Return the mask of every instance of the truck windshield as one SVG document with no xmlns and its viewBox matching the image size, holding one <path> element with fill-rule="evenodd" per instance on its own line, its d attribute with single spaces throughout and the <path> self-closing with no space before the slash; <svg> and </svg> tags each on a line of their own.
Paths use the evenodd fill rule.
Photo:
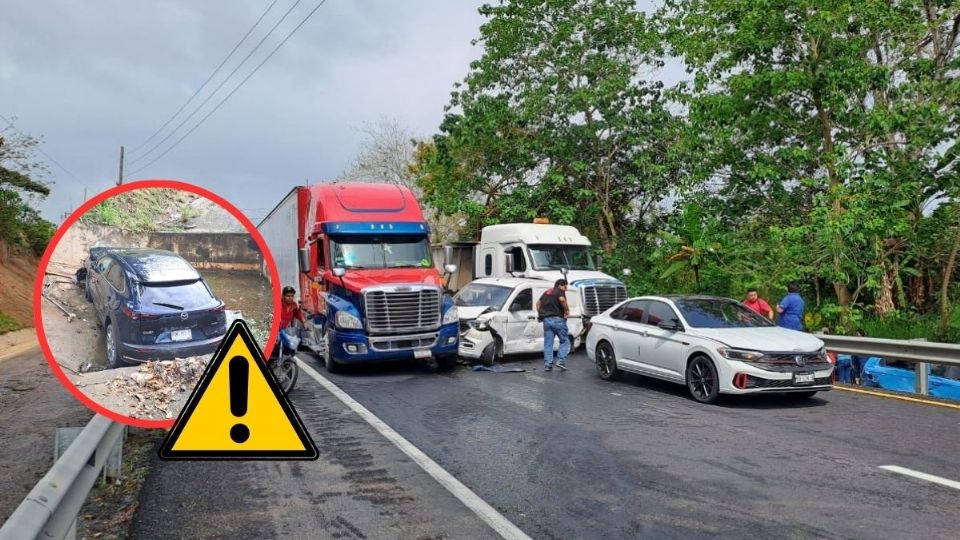
<svg viewBox="0 0 960 540">
<path fill-rule="evenodd" d="M 374 236 L 344 236 L 330 239 L 331 262 L 333 266 L 351 269 L 416 267 L 424 268 L 433 267 L 428 240 L 422 236 Z"/>
<path fill-rule="evenodd" d="M 587 246 L 548 244 L 537 244 L 529 246 L 533 267 L 537 270 L 558 270 L 564 267 L 571 270 L 596 270 Z"/>
</svg>

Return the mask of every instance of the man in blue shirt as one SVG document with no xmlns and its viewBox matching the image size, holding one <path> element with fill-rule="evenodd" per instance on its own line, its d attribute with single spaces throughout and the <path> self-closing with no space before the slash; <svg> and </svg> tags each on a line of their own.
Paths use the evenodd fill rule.
<svg viewBox="0 0 960 540">
<path fill-rule="evenodd" d="M 803 331 L 803 318 L 805 306 L 804 302 L 799 293 L 799 286 L 795 281 L 788 284 L 788 293 L 780 302 L 777 307 L 777 310 L 780 315 L 777 324 L 782 327 L 798 331 Z"/>
</svg>

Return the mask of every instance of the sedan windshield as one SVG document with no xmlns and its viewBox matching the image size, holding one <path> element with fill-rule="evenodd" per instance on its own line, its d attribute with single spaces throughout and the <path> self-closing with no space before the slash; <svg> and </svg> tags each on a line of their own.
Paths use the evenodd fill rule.
<svg viewBox="0 0 960 540">
<path fill-rule="evenodd" d="M 774 326 L 772 322 L 735 301 L 722 299 L 675 299 L 674 303 L 690 326 L 698 328 L 728 328 L 769 327 Z"/>
<path fill-rule="evenodd" d="M 558 270 L 564 267 L 571 270 L 596 270 L 587 246 L 564 245 L 554 244 L 529 245 L 530 253 L 534 269 L 539 270 Z"/>
<path fill-rule="evenodd" d="M 488 306 L 498 311 L 503 305 L 511 293 L 512 289 L 508 287 L 482 284 L 468 284 L 453 298 L 457 306 L 467 307 Z"/>
<path fill-rule="evenodd" d="M 332 266 L 350 269 L 390 268 L 411 267 L 429 268 L 433 264 L 427 239 L 422 236 L 394 236 L 347 236 L 331 238 L 330 243 Z"/>
</svg>

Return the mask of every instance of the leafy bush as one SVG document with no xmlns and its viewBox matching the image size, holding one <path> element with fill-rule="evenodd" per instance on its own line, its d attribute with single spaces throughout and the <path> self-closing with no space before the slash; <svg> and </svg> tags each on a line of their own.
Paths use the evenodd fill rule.
<svg viewBox="0 0 960 540">
<path fill-rule="evenodd" d="M 18 330 L 24 327 L 8 316 L 0 312 L 0 334 L 3 334 L 12 331 Z"/>
</svg>

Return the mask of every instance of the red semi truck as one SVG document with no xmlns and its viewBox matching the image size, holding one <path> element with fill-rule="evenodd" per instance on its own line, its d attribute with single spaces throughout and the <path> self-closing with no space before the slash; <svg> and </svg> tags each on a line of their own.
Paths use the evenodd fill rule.
<svg viewBox="0 0 960 540">
<path fill-rule="evenodd" d="M 307 313 L 303 344 L 325 358 L 327 370 L 334 371 L 346 364 L 415 359 L 427 361 L 442 369 L 455 365 L 459 337 L 457 310 L 431 257 L 428 226 L 417 200 L 407 187 L 391 184 L 338 183 L 296 187 L 257 225 L 276 262 L 281 287 L 289 285 L 296 288 L 303 308 Z M 445 265 L 446 272 L 456 271 L 455 265 Z"/>
</svg>

